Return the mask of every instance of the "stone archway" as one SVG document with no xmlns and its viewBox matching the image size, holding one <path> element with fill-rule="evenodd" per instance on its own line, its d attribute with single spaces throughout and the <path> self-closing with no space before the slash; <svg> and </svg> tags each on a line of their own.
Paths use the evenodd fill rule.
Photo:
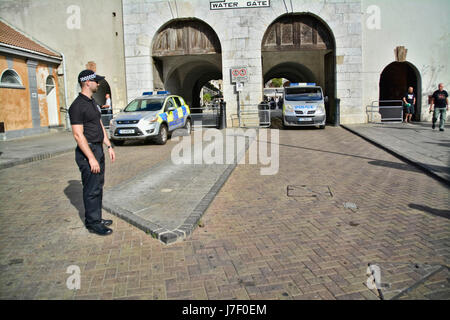
<svg viewBox="0 0 450 320">
<path fill-rule="evenodd" d="M 222 67 L 221 46 L 217 35 L 213 29 L 206 23 L 198 19 L 175 19 L 165 24 L 156 34 L 153 40 L 152 49 L 152 53 L 154 70 L 153 74 L 154 82 L 154 90 L 160 90 L 164 89 L 181 96 L 185 99 L 189 106 L 195 108 L 200 107 L 200 101 L 199 97 L 201 88 L 209 81 L 222 79 Z"/>
<path fill-rule="evenodd" d="M 316 16 L 308 13 L 295 13 L 282 15 L 270 24 L 264 35 L 261 46 L 263 77 L 264 81 L 274 77 L 285 78 L 293 82 L 315 82 L 323 88 L 324 94 L 329 97 L 326 104 L 327 116 L 327 122 L 334 121 L 333 117 L 335 108 L 336 86 L 336 73 L 335 42 L 333 34 L 331 30 L 326 23 Z"/>
<path fill-rule="evenodd" d="M 421 109 L 422 98 L 421 100 L 422 93 L 420 72 L 418 70 L 414 65 L 408 62 L 393 62 L 384 68 L 380 76 L 379 89 L 379 101 L 388 100 L 401 100 L 407 91 L 408 87 L 413 87 L 416 98 L 415 112 L 412 118 L 415 121 L 420 121 L 422 107 Z M 381 101 L 379 105 L 384 105 Z"/>
</svg>

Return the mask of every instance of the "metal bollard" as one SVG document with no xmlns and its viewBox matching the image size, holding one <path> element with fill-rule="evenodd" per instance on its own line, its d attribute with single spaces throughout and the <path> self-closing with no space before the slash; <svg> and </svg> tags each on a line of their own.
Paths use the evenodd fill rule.
<svg viewBox="0 0 450 320">
<path fill-rule="evenodd" d="M 224 102 L 220 102 L 219 107 L 220 105 L 219 112 L 219 122 L 218 129 L 223 129 L 227 127 L 226 118 L 226 102 L 222 101 Z"/>
<path fill-rule="evenodd" d="M 340 126 L 340 99 L 337 98 L 335 99 L 336 103 L 334 115 L 334 126 Z"/>
</svg>

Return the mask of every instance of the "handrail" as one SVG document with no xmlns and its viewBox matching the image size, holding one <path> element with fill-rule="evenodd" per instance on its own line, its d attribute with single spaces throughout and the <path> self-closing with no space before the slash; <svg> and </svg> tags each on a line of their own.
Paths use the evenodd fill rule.
<svg viewBox="0 0 450 320">
<path fill-rule="evenodd" d="M 374 110 L 372 109 L 377 108 L 378 108 L 378 113 L 380 113 L 381 117 L 381 121 L 394 121 L 403 122 L 403 101 L 401 100 L 376 100 L 371 102 L 371 107 L 370 105 L 371 110 L 369 111 L 365 111 L 370 112 L 373 114 Z M 380 111 L 380 109 L 397 109 L 401 110 L 400 117 L 390 118 L 383 118 L 383 114 Z M 382 106 L 378 105 L 381 103 L 400 103 L 400 105 L 392 105 Z M 373 115 L 372 117 L 372 121 L 368 121 L 373 123 Z M 374 104 L 378 104 L 377 106 Z M 379 122 L 382 123 L 384 122 Z"/>
</svg>

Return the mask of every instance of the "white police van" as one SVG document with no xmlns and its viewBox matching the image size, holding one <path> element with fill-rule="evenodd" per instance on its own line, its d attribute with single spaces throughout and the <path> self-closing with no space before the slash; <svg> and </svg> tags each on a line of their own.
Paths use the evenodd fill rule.
<svg viewBox="0 0 450 320">
<path fill-rule="evenodd" d="M 314 83 L 291 83 L 289 87 L 284 88 L 282 117 L 284 126 L 318 126 L 322 129 L 325 129 L 326 116 L 325 103 L 327 99 L 323 94 L 322 88 Z"/>
</svg>

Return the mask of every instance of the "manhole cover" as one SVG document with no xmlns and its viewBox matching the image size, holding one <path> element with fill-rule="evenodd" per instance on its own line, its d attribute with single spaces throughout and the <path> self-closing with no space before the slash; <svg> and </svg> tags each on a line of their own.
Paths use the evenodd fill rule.
<svg viewBox="0 0 450 320">
<path fill-rule="evenodd" d="M 304 198 L 316 199 L 323 198 L 329 198 L 334 197 L 330 187 L 325 185 L 287 185 L 287 197 Z"/>
</svg>

